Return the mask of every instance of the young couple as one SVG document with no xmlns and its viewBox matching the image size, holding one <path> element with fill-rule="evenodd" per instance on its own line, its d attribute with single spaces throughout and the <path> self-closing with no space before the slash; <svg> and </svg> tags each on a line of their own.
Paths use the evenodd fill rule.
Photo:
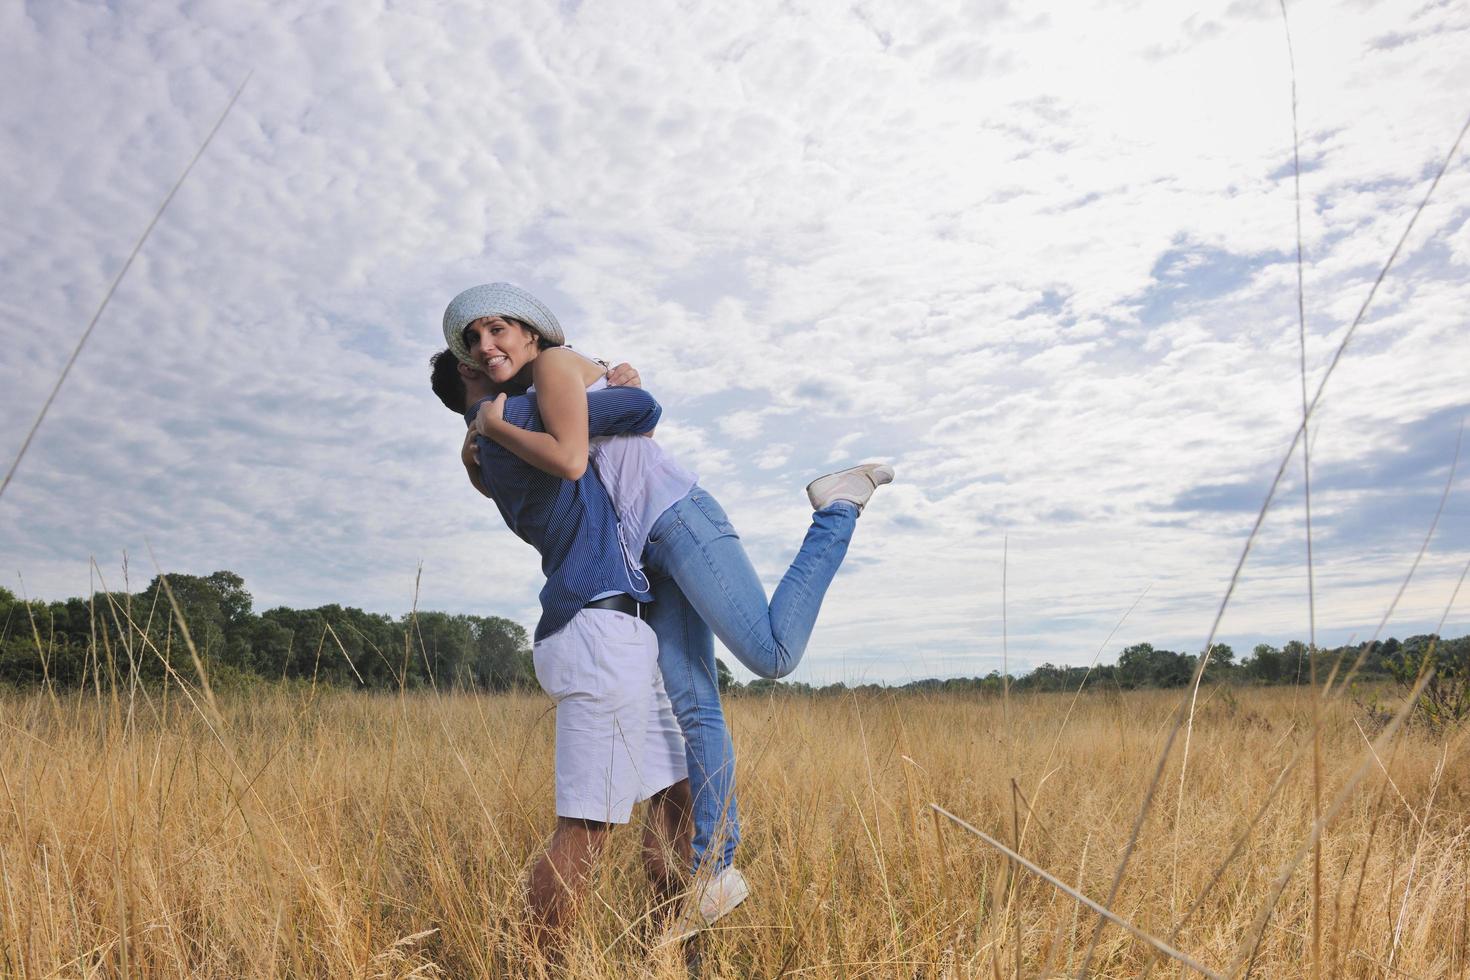
<svg viewBox="0 0 1470 980">
<path fill-rule="evenodd" d="M 494 501 L 509 528 L 539 551 L 546 580 L 532 650 L 537 681 L 555 702 L 556 827 L 546 852 L 531 869 L 527 895 L 538 944 L 555 947 L 614 824 L 629 823 L 634 803 L 648 801 L 643 839 L 645 867 L 658 898 L 671 904 L 693 872 L 694 887 L 666 938 L 685 938 L 729 912 L 749 894 L 746 881 L 733 862 L 740 835 L 734 780 L 734 754 L 719 700 L 713 640 L 717 637 L 749 670 L 765 678 L 782 677 L 798 666 L 825 594 L 846 553 L 859 514 L 876 487 L 893 480 L 892 467 L 870 463 L 820 477 L 806 488 L 815 513 L 802 545 L 770 601 L 721 505 L 651 437 L 662 411 L 626 364 L 608 372 L 603 364 L 569 349 L 557 318 L 536 297 L 508 283 L 495 283 L 466 289 L 450 302 L 443 319 L 446 348 L 433 358 L 432 385 L 442 402 L 469 424 L 462 457 L 475 488 Z"/>
</svg>

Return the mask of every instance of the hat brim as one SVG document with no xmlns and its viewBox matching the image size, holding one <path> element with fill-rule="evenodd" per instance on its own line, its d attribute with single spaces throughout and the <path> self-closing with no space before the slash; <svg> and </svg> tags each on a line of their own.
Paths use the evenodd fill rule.
<svg viewBox="0 0 1470 980">
<path fill-rule="evenodd" d="M 509 283 L 492 283 L 466 289 L 450 301 L 444 314 L 443 329 L 445 342 L 459 361 L 478 368 L 464 341 L 464 330 L 471 323 L 481 318 L 498 316 L 523 322 L 542 339 L 555 346 L 565 344 L 564 334 L 554 314 L 532 294 Z"/>
</svg>

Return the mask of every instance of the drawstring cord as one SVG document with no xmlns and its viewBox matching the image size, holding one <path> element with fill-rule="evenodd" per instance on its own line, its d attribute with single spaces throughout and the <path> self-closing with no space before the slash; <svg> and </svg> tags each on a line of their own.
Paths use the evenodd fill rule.
<svg viewBox="0 0 1470 980">
<path fill-rule="evenodd" d="M 629 547 L 627 543 L 623 524 L 620 520 L 617 524 L 617 533 L 620 546 L 625 562 L 625 569 L 630 583 L 638 592 L 651 593 L 651 583 L 643 572 L 641 563 L 631 555 Z M 640 579 L 642 584 L 638 584 Z"/>
</svg>

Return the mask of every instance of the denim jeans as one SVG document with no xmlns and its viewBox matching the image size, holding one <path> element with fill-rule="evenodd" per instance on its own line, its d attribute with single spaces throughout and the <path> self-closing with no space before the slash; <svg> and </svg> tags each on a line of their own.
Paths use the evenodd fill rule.
<svg viewBox="0 0 1470 980">
<path fill-rule="evenodd" d="M 686 740 L 695 820 L 693 847 L 696 869 L 707 859 L 716 873 L 731 863 L 740 835 L 734 787 L 734 753 L 720 704 L 713 641 L 715 635 L 743 665 L 761 677 L 778 678 L 790 673 L 801 660 L 826 591 L 847 551 L 859 512 L 854 505 L 840 501 L 815 513 L 800 550 L 769 601 L 736 532 L 721 506 L 708 492 L 697 486 L 663 513 L 651 529 L 643 555 L 654 599 L 647 616 L 660 642 L 659 663 L 665 687 Z"/>
</svg>

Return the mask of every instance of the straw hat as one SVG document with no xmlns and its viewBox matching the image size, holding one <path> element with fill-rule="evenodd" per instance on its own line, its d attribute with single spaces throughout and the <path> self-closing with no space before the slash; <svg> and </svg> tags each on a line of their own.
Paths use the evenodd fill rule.
<svg viewBox="0 0 1470 980">
<path fill-rule="evenodd" d="M 480 318 L 497 316 L 516 319 L 526 324 L 548 343 L 559 346 L 565 343 L 564 335 L 556 316 L 532 294 L 510 283 L 498 282 L 471 287 L 461 292 L 446 307 L 443 322 L 444 338 L 449 348 L 461 362 L 477 367 L 464 342 L 463 331 L 468 324 Z"/>
</svg>

